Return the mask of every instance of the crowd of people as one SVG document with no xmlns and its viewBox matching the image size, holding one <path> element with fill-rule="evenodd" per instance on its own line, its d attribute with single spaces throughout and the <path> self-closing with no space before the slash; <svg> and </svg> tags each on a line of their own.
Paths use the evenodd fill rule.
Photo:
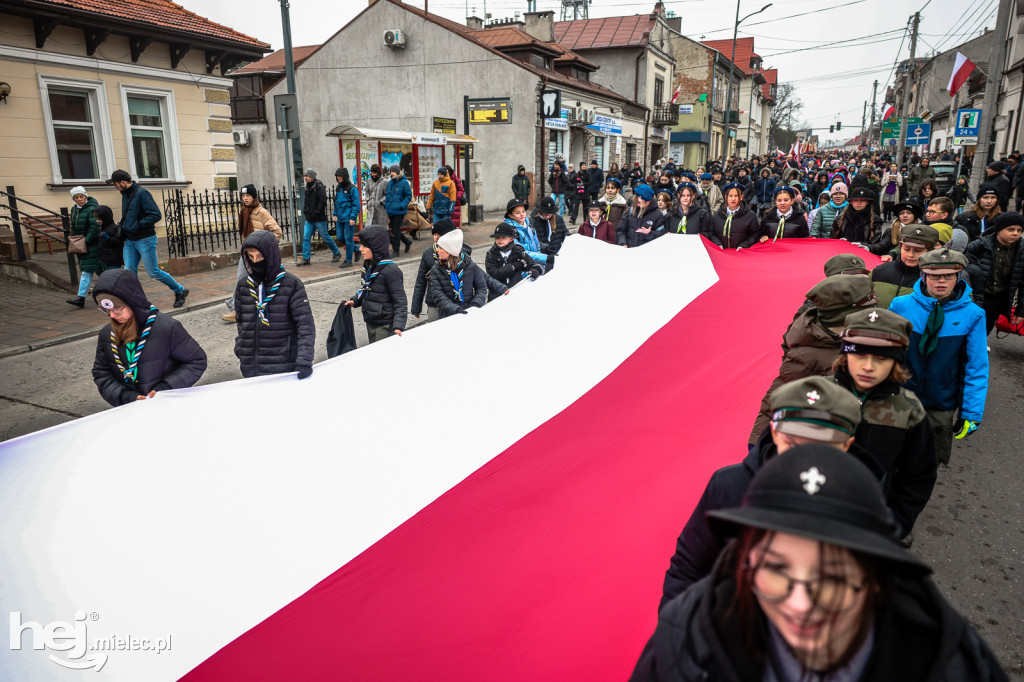
<svg viewBox="0 0 1024 682">
<path fill-rule="evenodd" d="M 1024 215 L 1007 209 L 1006 169 L 996 165 L 974 199 L 959 183 L 938 197 L 924 158 L 906 173 L 888 159 L 821 158 L 802 165 L 789 159 L 712 166 L 708 171 L 661 167 L 656 179 L 636 166 L 627 174 L 580 173 L 554 162 L 547 194 L 530 211 L 531 180 L 519 166 L 502 222 L 493 227 L 492 244 L 479 267 L 457 221 L 459 185 L 446 167 L 439 168 L 428 203 L 432 243 L 421 255 L 410 304 L 397 258 L 412 197 L 397 165 L 385 184 L 377 167 L 364 191 L 371 221 L 355 238 L 359 192 L 340 168 L 335 212 L 348 266 L 362 258 L 362 274 L 352 296 L 339 305 L 362 311 L 369 343 L 404 333 L 410 315 L 430 321 L 465 313 L 553 270 L 568 231 L 562 215 L 583 211 L 577 234 L 621 247 L 638 248 L 669 233 L 703 236 L 712 245 L 735 252 L 778 239 L 817 238 L 843 240 L 855 250 L 829 259 L 783 336 L 781 366 L 753 417 L 747 455 L 715 473 L 682 530 L 665 576 L 658 626 L 638 662 L 632 679 L 841 680 L 1005 680 L 1005 675 L 983 641 L 926 577 L 931 569 L 910 553 L 915 521 L 928 503 L 941 465 L 949 465 L 954 441 L 970 437 L 983 423 L 989 371 L 987 338 L 1001 315 L 1012 325 L 1024 325 L 1015 305 L 1024 299 Z M 79 187 L 72 191 L 74 232 L 86 234 L 79 307 L 88 291 L 109 322 L 99 334 L 92 373 L 99 392 L 113 406 L 194 384 L 206 370 L 206 355 L 182 325 L 149 303 L 136 273 L 140 259 L 152 276 L 176 291 L 176 306 L 188 293 L 158 268 L 147 241 L 159 214 L 147 192 L 117 170 L 113 179 L 123 194 L 121 225 Z M 244 377 L 293 373 L 301 380 L 313 374 L 315 327 L 305 287 L 282 263 L 279 227 L 250 184 L 241 189 L 239 270 L 231 305 L 240 371 Z M 322 225 L 327 203 L 315 171 L 308 169 L 303 261 L 309 263 L 309 239 Z M 880 256 L 883 264 L 870 269 L 855 247 Z M 339 262 L 340 248 L 329 235 L 323 239 Z"/>
</svg>

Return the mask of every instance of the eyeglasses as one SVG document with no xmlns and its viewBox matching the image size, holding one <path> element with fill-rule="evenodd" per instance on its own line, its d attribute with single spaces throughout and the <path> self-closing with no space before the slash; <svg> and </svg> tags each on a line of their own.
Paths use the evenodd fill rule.
<svg viewBox="0 0 1024 682">
<path fill-rule="evenodd" d="M 954 280 L 958 277 L 958 273 L 950 273 L 934 274 L 925 272 L 927 278 L 933 281 L 949 281 Z"/>
<path fill-rule="evenodd" d="M 802 580 L 794 578 L 774 567 L 765 565 L 754 569 L 753 574 L 752 588 L 757 596 L 770 603 L 781 603 L 790 596 L 796 583 L 802 585 L 814 605 L 824 610 L 836 612 L 843 611 L 851 607 L 856 599 L 856 595 L 866 587 L 866 582 L 859 585 L 853 585 L 843 576 L 824 576 L 811 580 Z"/>
<path fill-rule="evenodd" d="M 929 208 L 925 211 L 926 215 L 936 215 L 943 212 L 938 210 Z"/>
<path fill-rule="evenodd" d="M 108 309 L 97 305 L 97 310 L 106 315 L 116 314 L 121 315 L 128 306 L 116 306 Z"/>
</svg>

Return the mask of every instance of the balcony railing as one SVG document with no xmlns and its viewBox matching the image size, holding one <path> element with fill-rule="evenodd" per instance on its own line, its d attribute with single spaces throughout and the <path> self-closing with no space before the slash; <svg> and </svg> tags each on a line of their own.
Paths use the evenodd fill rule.
<svg viewBox="0 0 1024 682">
<path fill-rule="evenodd" d="M 678 105 L 671 103 L 662 104 L 656 105 L 653 112 L 652 121 L 653 125 L 660 126 L 669 126 L 678 124 L 679 118 Z"/>
<path fill-rule="evenodd" d="M 238 97 L 232 97 L 230 101 L 231 113 L 231 118 L 234 123 L 263 123 L 267 121 L 266 114 L 266 107 L 264 98 L 257 96 L 242 96 Z"/>
</svg>

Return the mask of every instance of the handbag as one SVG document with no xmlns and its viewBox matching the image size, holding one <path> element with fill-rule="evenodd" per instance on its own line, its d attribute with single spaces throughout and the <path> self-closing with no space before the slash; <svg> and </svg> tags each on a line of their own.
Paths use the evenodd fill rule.
<svg viewBox="0 0 1024 682">
<path fill-rule="evenodd" d="M 1004 315 L 1000 315 L 997 319 L 995 325 L 997 332 L 1002 332 L 1006 334 L 1012 334 L 1024 336 L 1024 323 L 1013 325 L 1009 319 Z M 1014 310 L 1010 315 L 1018 315 L 1017 310 Z"/>
<path fill-rule="evenodd" d="M 68 248 L 68 254 L 74 254 L 83 255 L 88 253 L 88 248 L 86 244 L 86 235 L 69 235 Z"/>
</svg>

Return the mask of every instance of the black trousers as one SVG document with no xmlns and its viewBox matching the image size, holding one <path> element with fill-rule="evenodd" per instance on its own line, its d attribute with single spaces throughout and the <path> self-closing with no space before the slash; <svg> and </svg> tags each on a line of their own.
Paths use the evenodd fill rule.
<svg viewBox="0 0 1024 682">
<path fill-rule="evenodd" d="M 391 231 L 391 238 L 392 250 L 395 252 L 399 251 L 399 247 L 400 243 L 411 244 L 412 240 L 402 234 L 401 229 L 405 216 L 403 215 L 388 215 L 389 227 Z"/>
<path fill-rule="evenodd" d="M 998 318 L 1009 306 L 1009 293 L 1007 292 L 1001 294 L 985 296 L 984 307 L 986 318 L 986 333 L 990 334 Z"/>
</svg>

